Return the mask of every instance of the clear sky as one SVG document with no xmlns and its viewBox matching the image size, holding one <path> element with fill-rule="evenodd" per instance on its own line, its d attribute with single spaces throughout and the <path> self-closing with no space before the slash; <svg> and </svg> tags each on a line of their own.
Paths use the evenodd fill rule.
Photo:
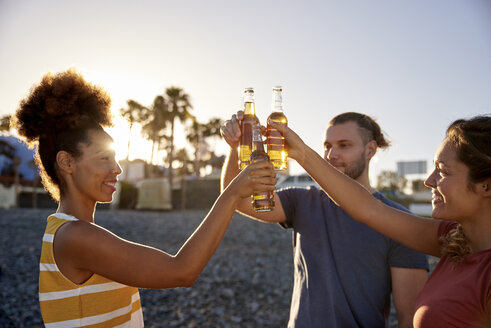
<svg viewBox="0 0 491 328">
<path fill-rule="evenodd" d="M 102 85 L 112 94 L 114 111 L 124 106 L 129 98 L 150 106 L 154 97 L 170 86 L 181 87 L 190 95 L 194 113 L 202 123 L 212 117 L 229 118 L 240 106 L 244 87 L 255 87 L 258 118 L 264 123 L 269 112 L 272 85 L 282 85 L 285 110 L 290 126 L 313 148 L 321 153 L 324 130 L 331 117 L 345 111 L 364 112 L 375 118 L 393 143 L 390 149 L 379 153 L 372 163 L 372 178 L 383 169 L 396 170 L 396 160 L 426 160 L 430 163 L 447 126 L 455 119 L 491 112 L 491 1 L 487 0 L 390 0 L 288 1 L 248 0 L 182 1 L 66 0 L 0 0 L 0 116 L 13 113 L 22 97 L 47 71 L 58 72 L 75 66 L 90 80 Z M 222 154 L 227 150 L 223 141 L 215 145 Z M 124 133 L 116 141 L 125 147 Z M 301 170 L 293 165 L 293 172 Z"/>
</svg>

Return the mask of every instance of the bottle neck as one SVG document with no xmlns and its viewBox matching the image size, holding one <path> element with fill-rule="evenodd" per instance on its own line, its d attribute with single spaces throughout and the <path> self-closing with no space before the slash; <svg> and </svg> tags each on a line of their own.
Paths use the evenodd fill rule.
<svg viewBox="0 0 491 328">
<path fill-rule="evenodd" d="M 264 152 L 264 148 L 263 143 L 262 141 L 253 141 L 252 147 L 252 151 L 259 151 Z"/>
<path fill-rule="evenodd" d="M 253 151 L 257 150 L 262 151 L 264 151 L 263 143 L 259 128 L 256 124 L 253 128 L 252 150 Z"/>
<path fill-rule="evenodd" d="M 247 115 L 255 115 L 255 105 L 254 101 L 246 101 L 244 104 L 244 114 Z"/>
<path fill-rule="evenodd" d="M 244 102 L 244 114 L 249 115 L 255 115 L 255 108 L 254 93 L 253 88 L 246 88 L 244 92 L 243 100 Z"/>
<path fill-rule="evenodd" d="M 273 92 L 272 105 L 272 111 L 275 112 L 283 112 L 283 107 L 282 96 L 281 91 L 277 90 L 274 90 Z"/>
</svg>

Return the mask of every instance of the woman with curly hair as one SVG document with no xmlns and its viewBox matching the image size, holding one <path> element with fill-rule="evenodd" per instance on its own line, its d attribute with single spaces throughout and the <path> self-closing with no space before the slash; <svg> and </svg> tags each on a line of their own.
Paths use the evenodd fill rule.
<svg viewBox="0 0 491 328">
<path fill-rule="evenodd" d="M 163 251 L 122 239 L 95 223 L 94 216 L 96 203 L 111 202 L 118 176 L 122 171 L 115 159 L 111 138 L 102 127 L 111 125 L 110 98 L 102 89 L 87 82 L 79 73 L 72 69 L 62 73 L 45 75 L 41 81 L 20 104 L 14 118 L 14 124 L 27 143 L 36 149 L 36 160 L 44 186 L 58 203 L 58 211 L 48 217 L 41 252 L 39 282 L 39 295 L 41 311 L 46 327 L 143 327 L 143 319 L 138 288 L 167 288 L 192 286 L 219 244 L 233 215 L 237 202 L 257 191 L 274 191 L 276 180 L 272 165 L 268 162 L 249 165 L 218 198 L 210 211 L 201 224 L 174 256 Z"/>
<path fill-rule="evenodd" d="M 415 327 L 491 327 L 491 116 L 487 114 L 466 120 L 457 120 L 450 125 L 442 142 L 436 152 L 434 162 L 435 168 L 424 183 L 432 190 L 432 219 L 421 218 L 385 205 L 376 199 L 363 187 L 337 170 L 310 148 L 289 128 L 270 122 L 273 126 L 281 131 L 289 146 L 289 156 L 295 159 L 315 180 L 329 196 L 354 218 L 392 239 L 418 251 L 438 257 L 440 260 L 417 299 L 413 323 Z"/>
</svg>

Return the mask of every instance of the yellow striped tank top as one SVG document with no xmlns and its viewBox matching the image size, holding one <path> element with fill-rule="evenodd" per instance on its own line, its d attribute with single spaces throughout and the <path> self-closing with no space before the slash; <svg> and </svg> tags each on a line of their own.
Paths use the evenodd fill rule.
<svg viewBox="0 0 491 328">
<path fill-rule="evenodd" d="M 84 284 L 75 284 L 63 275 L 59 270 L 55 262 L 53 254 L 53 242 L 56 232 L 65 222 L 78 220 L 74 217 L 59 212 L 48 217 L 46 229 L 43 238 L 40 262 L 39 287 L 39 298 L 42 317 L 47 328 L 84 327 L 96 328 L 109 327 L 143 327 L 143 318 L 138 288 L 124 285 L 110 280 L 94 273 Z"/>
</svg>

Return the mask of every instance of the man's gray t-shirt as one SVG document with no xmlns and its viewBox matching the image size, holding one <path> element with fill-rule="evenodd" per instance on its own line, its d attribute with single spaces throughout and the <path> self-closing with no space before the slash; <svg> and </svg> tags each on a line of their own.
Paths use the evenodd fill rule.
<svg viewBox="0 0 491 328">
<path fill-rule="evenodd" d="M 314 187 L 306 188 L 288 188 L 277 191 L 286 216 L 286 221 L 282 226 L 293 227 L 294 274 L 294 283 L 290 313 L 289 327 L 387 327 L 390 308 L 391 281 L 390 267 L 411 268 L 423 268 L 429 270 L 426 256 L 410 249 L 386 237 L 363 224 L 356 221 L 340 208 L 322 191 Z M 386 204 L 407 212 L 405 208 L 376 192 L 374 196 Z"/>
</svg>

